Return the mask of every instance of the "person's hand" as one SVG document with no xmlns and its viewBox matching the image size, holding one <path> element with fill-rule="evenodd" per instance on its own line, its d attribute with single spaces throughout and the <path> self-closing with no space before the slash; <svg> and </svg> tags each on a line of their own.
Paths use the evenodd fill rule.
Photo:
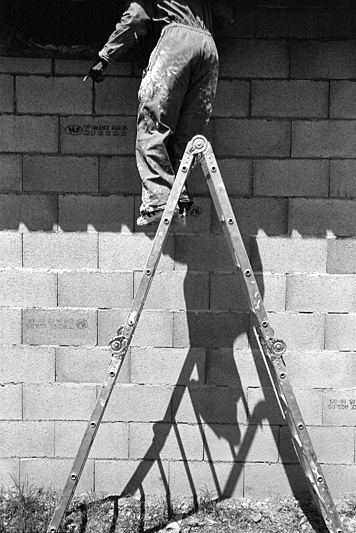
<svg viewBox="0 0 356 533">
<path fill-rule="evenodd" d="M 103 73 L 107 66 L 107 62 L 101 58 L 98 59 L 100 60 L 96 62 L 90 69 L 83 81 L 85 81 L 90 77 L 94 82 L 99 83 L 103 82 L 104 81 L 104 77 Z"/>
</svg>

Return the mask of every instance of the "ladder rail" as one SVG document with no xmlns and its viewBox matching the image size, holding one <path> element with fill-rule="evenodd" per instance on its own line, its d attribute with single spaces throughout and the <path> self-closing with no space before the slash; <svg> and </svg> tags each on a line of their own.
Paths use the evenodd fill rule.
<svg viewBox="0 0 356 533">
<path fill-rule="evenodd" d="M 206 179 L 212 199 L 230 249 L 237 273 L 243 281 L 243 285 L 255 323 L 254 325 L 260 350 L 270 371 L 269 374 L 282 414 L 288 425 L 291 433 L 293 445 L 309 485 L 314 500 L 327 526 L 332 533 L 342 533 L 343 531 L 339 517 L 327 485 L 291 385 L 286 370 L 283 358 L 286 348 L 284 341 L 274 337 L 274 332 L 270 325 L 268 317 L 235 217 L 210 143 L 207 140 L 207 147 L 200 159 L 201 166 Z"/>
<path fill-rule="evenodd" d="M 194 160 L 197 141 L 192 140 L 188 145 L 183 157 L 166 206 L 161 219 L 142 275 L 129 312 L 125 324 L 117 330 L 117 335 L 109 343 L 112 353 L 112 358 L 100 392 L 80 445 L 60 499 L 48 528 L 48 533 L 57 533 L 66 511 L 71 502 L 103 417 L 128 350 L 150 288 L 173 217 L 182 189 L 191 169 Z"/>
</svg>

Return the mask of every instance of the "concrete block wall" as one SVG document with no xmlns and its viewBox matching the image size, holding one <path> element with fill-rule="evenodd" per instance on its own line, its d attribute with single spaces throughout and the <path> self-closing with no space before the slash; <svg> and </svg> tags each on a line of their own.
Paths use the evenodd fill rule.
<svg viewBox="0 0 356 533">
<path fill-rule="evenodd" d="M 126 317 L 153 239 L 153 231 L 135 227 L 140 201 L 140 181 L 134 162 L 136 95 L 141 76 L 136 66 L 125 62 L 108 69 L 105 83 L 95 86 L 81 81 L 92 61 L 0 56 L 0 480 L 11 485 L 11 477 L 26 476 L 32 484 L 62 489 L 111 358 L 106 345 Z M 356 408 L 356 214 L 356 107 L 356 39 L 353 1 L 264 1 L 241 7 L 240 14 L 228 34 L 218 38 L 221 59 L 220 80 L 213 118 L 206 133 L 213 145 L 276 336 L 288 342 L 286 362 L 293 387 L 334 498 L 354 492 L 356 477 L 355 450 Z M 142 316 L 78 489 L 132 494 L 142 487 L 146 494 L 192 495 L 206 490 L 224 496 L 266 497 L 278 494 L 303 494 L 308 491 L 251 332 L 249 313 L 200 170 L 194 170 L 189 183 L 203 214 L 189 218 L 187 228 L 175 227 L 169 236 Z"/>
</svg>

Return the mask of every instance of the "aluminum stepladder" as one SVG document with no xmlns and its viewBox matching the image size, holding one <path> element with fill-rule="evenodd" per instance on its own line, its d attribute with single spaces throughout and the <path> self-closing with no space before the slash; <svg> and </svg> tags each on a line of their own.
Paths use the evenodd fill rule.
<svg viewBox="0 0 356 533">
<path fill-rule="evenodd" d="M 125 324 L 118 329 L 116 337 L 108 343 L 113 355 L 99 395 L 60 499 L 48 529 L 48 533 L 57 533 L 66 511 L 72 499 L 121 368 L 126 355 L 151 285 L 182 189 L 195 162 L 199 163 L 203 172 L 229 247 L 237 273 L 241 278 L 253 320 L 253 329 L 277 399 L 281 412 L 289 427 L 293 444 L 314 501 L 330 533 L 343 533 L 341 522 L 317 458 L 288 377 L 283 357 L 286 350 L 285 341 L 275 338 L 264 305 L 221 175 L 210 142 L 204 137 L 198 134 L 188 143 L 173 185 L 172 190 L 154 239 L 151 250 Z"/>
</svg>

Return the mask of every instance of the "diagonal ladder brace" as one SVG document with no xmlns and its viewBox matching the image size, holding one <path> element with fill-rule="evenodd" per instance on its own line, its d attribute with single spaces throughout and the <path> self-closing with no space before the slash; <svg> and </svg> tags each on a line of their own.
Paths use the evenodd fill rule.
<svg viewBox="0 0 356 533">
<path fill-rule="evenodd" d="M 99 395 L 60 499 L 48 529 L 48 533 L 58 533 L 62 520 L 74 494 L 124 360 L 144 306 L 178 202 L 181 192 L 194 163 L 199 163 L 205 176 L 210 193 L 232 256 L 237 273 L 243 281 L 243 286 L 252 316 L 254 333 L 282 413 L 289 427 L 293 444 L 314 501 L 330 533 L 344 533 L 339 516 L 325 480 L 288 377 L 283 357 L 286 351 L 285 341 L 276 338 L 270 324 L 230 202 L 210 142 L 204 137 L 198 134 L 188 143 L 178 171 L 165 209 L 152 245 L 151 250 L 125 324 L 118 329 L 116 337 L 108 343 L 113 355 Z"/>
</svg>

